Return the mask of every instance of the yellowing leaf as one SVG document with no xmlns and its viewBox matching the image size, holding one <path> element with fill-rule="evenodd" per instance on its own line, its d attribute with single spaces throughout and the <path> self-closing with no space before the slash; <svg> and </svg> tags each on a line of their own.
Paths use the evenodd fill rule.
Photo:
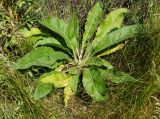
<svg viewBox="0 0 160 119">
<path fill-rule="evenodd" d="M 70 68 L 68 72 L 72 78 L 73 79 L 69 82 L 71 83 L 69 84 L 74 95 L 75 94 L 76 94 L 79 80 L 79 73 L 76 67 L 71 67 L 73 68 Z"/>
<path fill-rule="evenodd" d="M 76 94 L 79 80 L 79 75 L 77 74 L 73 75 L 72 76 L 72 80 L 70 82 L 70 84 L 69 84 L 72 90 L 73 94 Z"/>
<path fill-rule="evenodd" d="M 67 87 L 69 85 L 70 81 L 72 78 L 63 72 L 53 71 L 49 73 L 47 73 L 45 74 L 40 77 L 41 82 L 45 83 L 49 83 L 54 85 L 54 87 L 59 88 Z"/>
<path fill-rule="evenodd" d="M 68 86 L 64 88 L 64 102 L 66 107 L 68 103 L 68 102 L 70 98 L 71 95 L 72 97 L 73 93 L 70 86 Z"/>
<path fill-rule="evenodd" d="M 38 35 L 42 33 L 41 32 L 38 28 L 31 28 L 30 31 L 26 29 L 25 29 L 21 32 L 24 37 L 28 38 L 34 35 Z"/>
<path fill-rule="evenodd" d="M 96 56 L 99 57 L 100 57 L 111 54 L 123 48 L 124 46 L 124 44 L 121 44 L 117 46 L 102 53 Z"/>
<path fill-rule="evenodd" d="M 54 70 L 56 71 L 60 71 L 58 72 L 62 71 L 65 66 L 66 65 L 61 65 Z"/>
<path fill-rule="evenodd" d="M 40 81 L 44 83 L 54 84 L 53 85 L 55 86 L 53 87 L 60 88 L 64 88 L 64 101 L 66 107 L 67 105 L 67 104 L 70 98 L 70 96 L 74 94 L 72 91 L 71 86 L 72 77 L 70 76 L 69 76 L 63 72 L 53 71 L 49 73 L 46 73 L 40 77 Z"/>
</svg>

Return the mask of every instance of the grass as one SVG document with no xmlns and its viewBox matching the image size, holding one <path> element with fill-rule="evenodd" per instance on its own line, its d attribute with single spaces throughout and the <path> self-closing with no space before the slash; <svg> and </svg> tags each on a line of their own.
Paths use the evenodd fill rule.
<svg viewBox="0 0 160 119">
<path fill-rule="evenodd" d="M 108 87 L 109 98 L 106 102 L 98 103 L 91 100 L 83 91 L 79 91 L 76 97 L 72 97 L 70 101 L 69 105 L 66 109 L 63 104 L 63 98 L 61 90 L 55 90 L 46 97 L 46 98 L 39 101 L 33 101 L 32 95 L 34 88 L 35 84 L 32 78 L 28 76 L 28 71 L 20 72 L 15 71 L 12 67 L 13 62 L 29 50 L 28 46 L 26 42 L 22 41 L 18 49 L 14 46 L 10 48 L 4 49 L 3 44 L 5 43 L 0 44 L 0 106 L 0 119 L 29 119 L 37 119 L 41 118 L 44 119 L 49 117 L 53 114 L 58 118 L 66 119 L 64 118 L 73 119 L 135 119 L 149 119 L 153 118 L 158 119 L 160 116 L 159 109 L 159 105 L 160 71 L 160 32 L 160 19 L 159 14 L 160 12 L 158 8 L 159 5 L 158 0 L 144 0 L 144 3 L 140 0 L 135 1 L 131 0 L 107 0 L 98 0 L 103 2 L 107 14 L 111 10 L 120 7 L 126 7 L 130 9 L 130 14 L 127 16 L 125 24 L 142 23 L 146 25 L 145 31 L 140 36 L 130 40 L 125 43 L 125 47 L 121 50 L 117 52 L 106 58 L 110 60 L 118 70 L 121 70 L 129 73 L 137 78 L 137 82 L 133 84 L 116 85 L 110 82 L 106 82 L 106 84 L 109 88 Z M 38 12 L 34 16 L 34 12 L 30 12 L 28 16 L 34 19 L 41 19 L 48 16 L 52 15 L 56 15 L 65 18 L 67 21 L 70 15 L 70 11 L 71 7 L 70 2 L 66 1 L 58 0 L 40 0 L 34 4 L 33 10 L 40 8 Z M 87 11 L 92 7 L 97 0 L 89 0 L 87 1 L 83 0 L 78 3 L 80 23 L 83 31 Z M 4 43 L 7 39 L 1 38 Z"/>
<path fill-rule="evenodd" d="M 26 75 L 23 75 L 19 73 L 14 71 L 11 65 L 11 63 L 7 58 L 2 55 L 1 56 L 1 66 L 0 64 L 1 72 L 0 70 L 1 78 L 1 83 L 0 88 L 1 86 L 0 95 L 1 95 L 0 100 L 0 109 L 1 107 L 0 114 L 0 118 L 3 119 L 9 119 L 14 118 L 12 119 L 23 118 L 39 118 L 39 115 L 41 119 L 42 118 L 44 117 L 43 112 L 41 109 L 41 107 L 38 102 L 33 101 L 33 100 L 31 96 L 31 92 L 33 89 L 33 87 L 30 82 L 29 79 L 27 79 Z"/>
</svg>

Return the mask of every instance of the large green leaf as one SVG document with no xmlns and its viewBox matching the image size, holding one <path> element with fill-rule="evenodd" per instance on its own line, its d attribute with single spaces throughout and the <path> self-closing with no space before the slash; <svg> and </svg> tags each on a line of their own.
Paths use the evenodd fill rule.
<svg viewBox="0 0 160 119">
<path fill-rule="evenodd" d="M 63 37 L 65 38 L 66 36 L 65 37 L 67 30 L 68 25 L 64 20 L 57 18 L 59 17 L 50 17 L 41 21 L 40 22 L 41 24 L 53 31 L 57 33 Z"/>
<path fill-rule="evenodd" d="M 83 80 L 83 85 L 86 91 L 91 97 L 97 101 L 103 101 L 105 98 L 105 83 L 101 76 L 101 74 L 97 68 L 91 68 L 87 69 L 85 68 L 83 72 L 83 78 L 82 82 Z"/>
<path fill-rule="evenodd" d="M 121 8 L 117 9 L 109 13 L 104 20 L 100 25 L 98 28 L 96 35 L 96 39 L 100 39 L 99 40 L 101 39 L 112 30 L 116 28 L 120 28 L 123 22 L 124 16 L 123 14 L 128 12 L 129 11 L 125 8 Z"/>
<path fill-rule="evenodd" d="M 18 62 L 13 66 L 17 69 L 26 69 L 32 66 L 39 66 L 50 67 L 52 65 L 58 60 L 68 59 L 68 55 L 65 54 L 61 52 L 54 51 L 52 48 L 48 47 L 39 47 L 37 48 L 24 56 L 18 60 Z"/>
<path fill-rule="evenodd" d="M 109 77 L 113 76 L 114 69 L 103 69 L 99 68 L 100 74 L 101 72 L 102 79 L 106 80 L 108 76 Z"/>
<path fill-rule="evenodd" d="M 90 55 L 91 51 L 95 48 L 95 46 L 99 45 L 99 42 L 105 39 L 106 35 L 114 29 L 116 28 L 120 28 L 122 25 L 124 17 L 123 14 L 128 12 L 128 10 L 124 8 L 120 8 L 118 9 L 113 11 L 108 14 L 105 19 L 100 25 L 98 28 L 95 39 L 92 42 L 87 49 L 87 52 L 86 53 Z"/>
<path fill-rule="evenodd" d="M 58 71 L 54 71 L 47 73 L 43 74 L 40 78 L 41 82 L 45 83 L 49 83 L 54 85 L 54 87 L 59 88 L 67 87 L 72 79 L 70 75 L 69 77 L 66 73 Z"/>
<path fill-rule="evenodd" d="M 138 35 L 138 32 L 141 27 L 141 25 L 131 25 L 129 26 L 125 26 L 119 29 L 112 32 L 107 35 L 98 43 L 94 49 L 93 54 L 94 54 L 100 51 L 116 44 L 122 41 L 128 39 L 126 38 L 131 38 L 135 36 L 137 33 Z"/>
<path fill-rule="evenodd" d="M 52 84 L 46 84 L 39 82 L 38 82 L 34 93 L 33 96 L 34 99 L 37 100 L 42 98 L 48 94 L 52 89 Z"/>
<path fill-rule="evenodd" d="M 67 31 L 67 35 L 70 40 L 71 43 L 74 49 L 75 52 L 77 48 L 79 44 L 78 45 L 79 31 L 79 22 L 77 12 L 74 10 L 73 10 L 71 19 L 70 20 L 69 25 Z"/>
<path fill-rule="evenodd" d="M 104 66 L 108 68 L 108 69 L 112 69 L 113 67 L 109 62 L 101 58 L 94 57 L 90 57 L 92 58 L 89 58 L 87 62 L 86 61 L 85 66 L 94 66 L 92 65 L 96 66 L 100 66 L 98 67 Z"/>
<path fill-rule="evenodd" d="M 128 74 L 127 74 L 123 72 L 114 72 L 111 70 L 107 70 L 102 69 L 98 70 L 100 71 L 102 76 L 104 80 L 109 80 L 113 82 L 113 83 L 120 84 L 130 82 L 135 82 L 136 80 L 136 79 Z"/>
<path fill-rule="evenodd" d="M 114 83 L 121 84 L 122 83 L 131 82 L 135 82 L 136 81 L 134 77 L 130 76 L 130 75 L 123 72 L 116 72 L 115 75 L 111 76 L 111 75 L 108 77 L 106 78 Z"/>
<path fill-rule="evenodd" d="M 92 37 L 92 35 L 96 32 L 98 24 L 100 23 L 102 15 L 102 11 L 103 11 L 101 7 L 100 3 L 96 3 L 96 4 L 91 10 L 88 14 L 87 19 L 87 21 L 85 27 L 85 31 L 83 35 L 82 44 L 82 49 L 88 39 Z"/>
<path fill-rule="evenodd" d="M 34 46 L 36 47 L 39 46 L 49 45 L 59 48 L 68 52 L 70 51 L 62 45 L 58 40 L 52 37 L 47 37 L 49 38 L 43 38 L 43 39 L 36 42 Z"/>
<path fill-rule="evenodd" d="M 74 46 L 73 45 L 71 41 L 67 35 L 68 25 L 68 24 L 63 21 L 65 20 L 60 19 L 57 17 L 50 17 L 41 21 L 40 22 L 40 23 L 48 28 L 53 31 L 57 33 L 63 37 L 67 45 L 70 49 L 72 49 L 74 57 L 76 57 L 75 54 Z"/>
</svg>

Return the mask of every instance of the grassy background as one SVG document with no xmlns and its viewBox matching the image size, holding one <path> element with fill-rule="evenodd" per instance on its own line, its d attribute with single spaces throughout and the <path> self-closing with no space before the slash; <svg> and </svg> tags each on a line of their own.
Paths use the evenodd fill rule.
<svg viewBox="0 0 160 119">
<path fill-rule="evenodd" d="M 78 0 L 78 8 L 81 30 L 83 33 L 87 13 L 90 9 L 97 1 L 102 1 L 106 15 L 111 10 L 121 7 L 126 7 L 130 9 L 130 13 L 126 17 L 125 24 L 143 23 L 145 26 L 144 32 L 137 37 L 128 41 L 123 49 L 105 58 L 112 62 L 117 69 L 127 72 L 136 77 L 138 81 L 134 84 L 116 85 L 110 82 L 105 82 L 108 88 L 109 98 L 106 102 L 100 103 L 95 103 L 85 94 L 81 91 L 74 97 L 71 100 L 69 105 L 66 109 L 63 104 L 63 95 L 61 90 L 55 90 L 46 98 L 39 101 L 33 101 L 32 94 L 34 89 L 35 83 L 32 78 L 29 77 L 29 71 L 23 72 L 17 72 L 12 67 L 13 62 L 30 50 L 27 42 L 23 39 L 17 38 L 18 44 L 10 45 L 6 48 L 5 44 L 11 40 L 12 37 L 4 35 L 0 37 L 1 42 L 0 45 L 0 107 L 0 119 L 40 119 L 38 118 L 46 119 L 53 114 L 59 119 L 88 119 L 143 119 L 160 118 L 160 98 L 159 94 L 160 80 L 160 29 L 160 12 L 158 8 L 160 7 L 160 2 L 156 0 L 132 0 Z M 17 6 L 22 2 L 26 0 L 3 0 L 0 7 L 1 13 L 6 14 L 12 18 L 9 23 L 7 23 L 10 29 L 6 31 L 6 35 L 10 33 L 14 34 L 18 28 L 31 25 L 37 25 L 31 21 L 39 20 L 51 15 L 59 16 L 67 21 L 70 16 L 71 10 L 71 3 L 65 0 L 35 0 L 35 2 L 27 2 L 21 7 Z M 15 15 L 19 15 L 20 19 L 18 22 Z M 13 18 L 9 11 L 9 7 L 12 10 Z M 11 27 L 13 23 L 15 27 Z"/>
</svg>

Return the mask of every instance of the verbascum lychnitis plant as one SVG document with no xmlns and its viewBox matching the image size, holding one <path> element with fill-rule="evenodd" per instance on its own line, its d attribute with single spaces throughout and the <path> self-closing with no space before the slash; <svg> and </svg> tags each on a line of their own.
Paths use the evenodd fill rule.
<svg viewBox="0 0 160 119">
<path fill-rule="evenodd" d="M 110 50 L 108 48 L 112 47 L 121 42 L 129 38 L 131 38 L 137 35 L 141 25 L 135 25 L 123 26 L 124 14 L 128 13 L 128 9 L 124 8 L 120 8 L 110 12 L 103 21 L 103 11 L 102 7 L 100 3 L 96 3 L 94 7 L 89 11 L 86 22 L 85 26 L 85 30 L 83 34 L 82 38 L 80 38 L 79 27 L 79 23 L 77 14 L 76 10 L 73 10 L 72 17 L 68 23 L 61 19 L 57 17 L 50 17 L 39 22 L 44 26 L 60 36 L 59 38 L 48 36 L 42 38 L 34 43 L 36 48 L 18 60 L 14 67 L 17 69 L 27 69 L 34 66 L 48 67 L 51 71 L 45 73 L 41 76 L 37 82 L 37 86 L 35 90 L 34 97 L 35 99 L 39 99 L 47 95 L 51 91 L 53 86 L 56 88 L 64 88 L 64 100 L 66 106 L 68 102 L 70 97 L 76 93 L 79 82 L 82 83 L 85 90 L 95 101 L 103 101 L 107 98 L 106 93 L 105 80 L 109 80 L 115 83 L 122 83 L 135 80 L 133 77 L 123 72 L 113 72 L 114 67 L 107 61 L 103 57 L 115 51 L 120 48 L 114 48 Z"/>
</svg>

